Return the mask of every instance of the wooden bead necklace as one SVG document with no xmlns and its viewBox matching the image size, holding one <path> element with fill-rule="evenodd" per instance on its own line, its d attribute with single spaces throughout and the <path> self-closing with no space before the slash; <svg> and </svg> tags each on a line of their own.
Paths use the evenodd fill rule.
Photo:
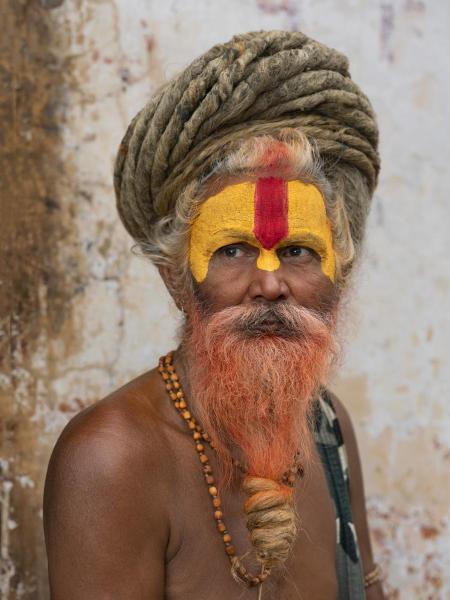
<svg viewBox="0 0 450 600">
<path fill-rule="evenodd" d="M 263 566 L 260 575 L 251 575 L 236 555 L 236 551 L 232 543 L 232 539 L 223 519 L 223 509 L 217 486 L 208 457 L 205 451 L 205 442 L 214 450 L 214 445 L 210 437 L 195 419 L 189 410 L 184 392 L 173 364 L 173 354 L 169 353 L 160 358 L 158 369 L 164 382 L 168 395 L 174 403 L 175 408 L 185 422 L 192 435 L 213 506 L 215 521 L 225 547 L 225 551 L 233 568 L 235 574 L 247 587 L 261 586 L 270 574 L 270 568 Z M 294 486 L 297 474 L 303 477 L 303 468 L 297 461 L 295 466 L 291 467 L 288 472 L 284 473 L 281 482 L 290 487 Z M 242 464 L 233 459 L 233 464 L 245 474 L 248 473 Z"/>
</svg>

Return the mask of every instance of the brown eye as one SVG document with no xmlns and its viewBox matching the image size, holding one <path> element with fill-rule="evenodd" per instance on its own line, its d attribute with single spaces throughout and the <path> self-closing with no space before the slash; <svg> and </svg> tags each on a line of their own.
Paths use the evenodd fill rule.
<svg viewBox="0 0 450 600">
<path fill-rule="evenodd" d="M 284 249 L 283 248 L 283 253 L 285 256 L 292 257 L 298 257 L 311 256 L 313 253 L 313 251 L 306 247 L 300 246 L 290 246 Z"/>
<path fill-rule="evenodd" d="M 237 258 L 243 255 L 245 253 L 244 252 L 241 246 L 237 245 L 230 245 L 219 249 L 219 253 L 229 258 Z"/>
</svg>

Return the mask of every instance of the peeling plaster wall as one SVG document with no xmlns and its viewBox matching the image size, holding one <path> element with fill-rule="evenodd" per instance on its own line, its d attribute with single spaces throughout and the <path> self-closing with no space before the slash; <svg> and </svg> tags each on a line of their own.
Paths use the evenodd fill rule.
<svg viewBox="0 0 450 600">
<path fill-rule="evenodd" d="M 152 266 L 130 254 L 130 242 L 116 217 L 111 182 L 113 156 L 128 122 L 156 87 L 217 41 L 225 41 L 235 32 L 256 29 L 299 29 L 345 52 L 351 59 L 353 76 L 373 101 L 380 119 L 383 168 L 370 219 L 365 254 L 358 277 L 348 325 L 345 363 L 335 387 L 353 415 L 363 461 L 370 518 L 376 554 L 386 573 L 389 598 L 450 599 L 450 411 L 447 405 L 450 274 L 447 224 L 450 217 L 447 125 L 450 78 L 448 73 L 450 4 L 442 0 L 393 0 L 389 1 L 325 0 L 315 3 L 304 0 L 172 0 L 162 3 L 151 0 L 6 0 L 1 4 L 0 73 L 5 94 L 0 103 L 1 124 L 2 214 L 0 240 L 7 259 L 1 261 L 1 464 L 1 550 L 0 597 L 45 600 L 48 596 L 42 529 L 41 497 L 47 461 L 55 439 L 71 415 L 154 364 L 159 355 L 174 346 L 177 316 Z"/>
</svg>

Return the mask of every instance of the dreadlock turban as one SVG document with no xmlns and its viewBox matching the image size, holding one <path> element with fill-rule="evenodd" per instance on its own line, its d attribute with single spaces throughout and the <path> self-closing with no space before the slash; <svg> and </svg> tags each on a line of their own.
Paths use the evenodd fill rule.
<svg viewBox="0 0 450 600">
<path fill-rule="evenodd" d="M 373 110 L 367 98 L 350 78 L 347 57 L 309 38 L 301 32 L 261 31 L 234 36 L 230 42 L 216 45 L 189 65 L 186 69 L 166 84 L 133 119 L 121 144 L 116 161 L 114 180 L 119 214 L 127 230 L 137 242 L 146 242 L 156 221 L 173 213 L 180 192 L 193 180 L 199 180 L 211 171 L 214 165 L 250 136 L 273 134 L 287 127 L 300 128 L 307 137 L 313 141 L 325 165 L 333 165 L 333 169 L 354 167 L 363 175 L 370 193 L 359 201 L 368 205 L 376 183 L 379 166 L 377 150 L 378 132 Z M 352 222 L 352 211 L 367 213 L 369 206 L 357 206 L 354 201 L 346 207 Z M 361 232 L 354 231 L 355 236 L 360 238 Z"/>
</svg>

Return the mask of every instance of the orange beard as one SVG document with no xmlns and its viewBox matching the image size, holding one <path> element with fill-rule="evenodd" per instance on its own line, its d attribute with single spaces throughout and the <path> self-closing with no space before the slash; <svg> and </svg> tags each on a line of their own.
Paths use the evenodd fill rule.
<svg viewBox="0 0 450 600">
<path fill-rule="evenodd" d="M 312 451 L 311 414 L 312 400 L 319 387 L 324 382 L 336 352 L 334 311 L 323 316 L 312 310 L 285 303 L 240 305 L 228 308 L 207 316 L 197 303 L 192 303 L 188 311 L 188 318 L 182 346 L 187 368 L 190 390 L 199 419 L 215 444 L 224 473 L 224 480 L 229 482 L 232 472 L 231 455 L 246 465 L 249 475 L 278 480 L 293 463 L 296 453 L 304 467 L 308 462 Z"/>
</svg>

